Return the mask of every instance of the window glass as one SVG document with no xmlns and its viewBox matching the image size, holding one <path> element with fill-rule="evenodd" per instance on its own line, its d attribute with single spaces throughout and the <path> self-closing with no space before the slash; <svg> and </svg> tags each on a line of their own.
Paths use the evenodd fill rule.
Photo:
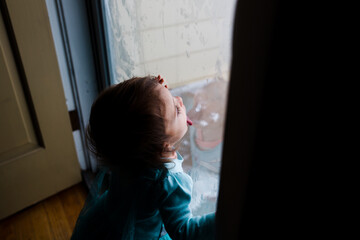
<svg viewBox="0 0 360 240">
<path fill-rule="evenodd" d="M 236 0 L 110 0 L 106 0 L 104 5 L 108 50 L 108 54 L 111 61 L 111 83 L 117 83 L 135 76 L 154 75 L 161 75 L 167 82 L 173 94 L 182 97 L 186 107 L 188 115 L 194 124 L 189 130 L 184 139 L 180 152 L 184 158 L 184 170 L 192 176 L 194 182 L 193 195 L 191 206 L 194 215 L 215 211 L 219 181 L 219 174 L 221 159 L 226 97 L 229 77 L 233 17 Z"/>
</svg>

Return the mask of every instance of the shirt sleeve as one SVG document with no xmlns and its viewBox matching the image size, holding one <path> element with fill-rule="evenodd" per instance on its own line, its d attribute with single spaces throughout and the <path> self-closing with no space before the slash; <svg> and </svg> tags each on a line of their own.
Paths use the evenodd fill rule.
<svg viewBox="0 0 360 240">
<path fill-rule="evenodd" d="M 192 182 L 191 178 L 183 172 L 173 173 L 169 172 L 168 176 L 164 179 L 164 183 L 163 187 L 165 192 L 161 200 L 160 213 L 165 226 L 165 229 L 173 240 L 178 240 L 185 239 L 189 240 L 193 239 L 200 240 L 208 240 L 215 239 L 215 213 L 211 213 L 200 217 L 193 217 L 189 205 L 191 200 Z"/>
</svg>

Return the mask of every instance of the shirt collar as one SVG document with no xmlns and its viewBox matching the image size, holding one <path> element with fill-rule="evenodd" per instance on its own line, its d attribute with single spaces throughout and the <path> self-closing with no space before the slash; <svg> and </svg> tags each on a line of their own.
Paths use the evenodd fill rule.
<svg viewBox="0 0 360 240">
<path fill-rule="evenodd" d="M 183 158 L 177 151 L 177 158 L 175 159 L 168 158 L 168 160 L 170 160 L 173 162 L 166 163 L 164 164 L 166 168 L 170 171 L 174 173 L 179 172 L 183 172 L 182 164 L 184 159 Z"/>
</svg>

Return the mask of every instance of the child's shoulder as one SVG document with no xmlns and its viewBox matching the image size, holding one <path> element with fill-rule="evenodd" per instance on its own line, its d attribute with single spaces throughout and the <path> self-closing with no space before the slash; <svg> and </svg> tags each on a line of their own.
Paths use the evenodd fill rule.
<svg viewBox="0 0 360 240">
<path fill-rule="evenodd" d="M 190 176 L 183 171 L 182 164 L 184 159 L 183 158 L 178 152 L 177 155 L 177 159 L 172 159 L 172 162 L 168 163 L 165 164 L 166 170 L 166 174 L 164 178 L 164 188 L 169 191 L 174 190 L 178 188 L 182 188 L 182 189 L 187 191 L 191 191 L 192 185 L 192 180 Z"/>
<path fill-rule="evenodd" d="M 156 169 L 149 169 L 146 174 L 145 174 L 140 177 L 151 185 L 155 182 L 156 186 L 160 187 L 159 191 L 171 192 L 179 188 L 186 189 L 191 191 L 192 185 L 192 181 L 190 176 L 183 171 L 182 165 L 184 158 L 177 152 L 177 159 L 171 159 L 171 162 L 164 164 L 164 168 Z"/>
</svg>

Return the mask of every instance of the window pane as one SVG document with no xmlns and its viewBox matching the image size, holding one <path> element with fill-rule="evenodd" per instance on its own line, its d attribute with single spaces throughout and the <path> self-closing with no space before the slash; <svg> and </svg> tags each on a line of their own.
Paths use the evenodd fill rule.
<svg viewBox="0 0 360 240">
<path fill-rule="evenodd" d="M 194 215 L 215 211 L 218 189 L 221 157 L 226 95 L 229 75 L 233 17 L 236 0 L 205 0 L 201 1 L 187 0 L 105 0 L 105 6 L 106 26 L 109 54 L 111 62 L 111 71 L 112 83 L 117 83 L 135 76 L 154 75 L 162 75 L 172 90 L 173 95 L 181 96 L 187 109 L 188 115 L 194 124 L 189 130 L 184 139 L 180 152 L 184 158 L 184 169 L 190 174 L 194 181 L 193 197 L 191 205 Z"/>
</svg>

